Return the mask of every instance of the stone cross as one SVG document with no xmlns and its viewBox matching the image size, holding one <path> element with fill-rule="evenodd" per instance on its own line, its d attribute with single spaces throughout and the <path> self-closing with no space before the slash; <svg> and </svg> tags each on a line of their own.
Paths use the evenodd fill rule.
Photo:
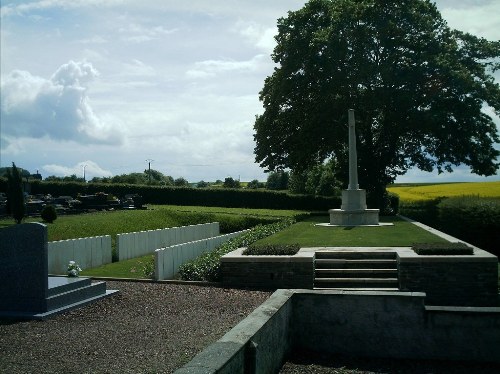
<svg viewBox="0 0 500 374">
<path fill-rule="evenodd" d="M 356 146 L 355 123 L 354 110 L 349 108 L 348 113 L 348 118 L 349 140 L 349 179 L 348 190 L 357 190 L 359 189 L 357 169 L 357 155 Z"/>
</svg>

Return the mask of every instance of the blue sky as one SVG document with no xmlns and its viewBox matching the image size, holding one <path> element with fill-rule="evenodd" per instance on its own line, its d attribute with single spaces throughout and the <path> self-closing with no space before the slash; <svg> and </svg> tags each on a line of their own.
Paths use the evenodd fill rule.
<svg viewBox="0 0 500 374">
<path fill-rule="evenodd" d="M 0 166 L 8 166 L 13 162 L 33 173 L 38 170 L 44 177 L 51 175 L 82 175 L 84 166 L 87 178 L 143 171 L 147 166 L 146 160 L 152 160 L 151 167 L 175 178 L 183 177 L 191 181 L 212 181 L 230 176 L 245 181 L 254 179 L 265 180 L 267 176 L 254 161 L 253 121 L 263 109 L 257 95 L 274 67 L 270 55 L 273 49 L 277 18 L 302 7 L 306 1 L 292 0 L 162 0 L 59 0 L 17 1 L 1 0 L 1 89 Z M 493 40 L 500 40 L 500 1 L 465 1 L 439 0 L 436 4 L 451 27 Z M 399 182 L 499 180 L 498 176 L 487 178 L 475 176 L 466 168 L 460 167 L 450 174 L 425 173 L 414 170 L 399 178 Z"/>
</svg>

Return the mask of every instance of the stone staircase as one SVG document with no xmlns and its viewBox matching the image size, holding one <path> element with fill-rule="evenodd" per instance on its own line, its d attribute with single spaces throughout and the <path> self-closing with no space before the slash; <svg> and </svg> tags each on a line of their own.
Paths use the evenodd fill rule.
<svg viewBox="0 0 500 374">
<path fill-rule="evenodd" d="M 396 252 L 372 251 L 356 251 L 316 251 L 314 263 L 315 268 L 314 289 L 339 289 L 362 290 L 377 290 L 398 291 L 398 273 L 396 256 Z"/>
</svg>

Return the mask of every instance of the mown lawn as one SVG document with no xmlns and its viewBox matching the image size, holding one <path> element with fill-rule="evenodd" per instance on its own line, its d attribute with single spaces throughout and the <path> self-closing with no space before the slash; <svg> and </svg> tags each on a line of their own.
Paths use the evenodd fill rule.
<svg viewBox="0 0 500 374">
<path fill-rule="evenodd" d="M 128 210 L 104 211 L 74 215 L 61 215 L 51 224 L 47 224 L 48 230 L 48 240 L 53 241 L 105 235 L 111 235 L 113 244 L 117 234 L 131 232 L 135 232 L 180 226 L 218 221 L 226 221 L 235 220 L 242 216 L 273 217 L 291 217 L 301 213 L 301 211 L 252 209 L 188 206 L 148 205 L 148 210 Z M 0 229 L 15 224 L 11 217 L 0 219 Z M 26 218 L 23 222 L 43 222 L 41 218 Z"/>
<path fill-rule="evenodd" d="M 329 216 L 315 216 L 297 223 L 282 231 L 276 234 L 257 242 L 257 244 L 292 244 L 297 243 L 302 247 L 331 246 L 389 246 L 410 246 L 414 243 L 425 243 L 445 242 L 447 241 L 426 231 L 408 222 L 402 220 L 396 217 L 381 217 L 381 222 L 393 222 L 394 226 L 366 227 L 331 227 L 317 226 L 316 223 L 325 223 L 329 222 Z"/>
<path fill-rule="evenodd" d="M 151 278 L 145 273 L 155 267 L 154 266 L 154 255 L 147 255 L 145 256 L 108 264 L 96 268 L 88 269 L 83 269 L 80 275 L 87 277 L 105 277 L 122 278 L 145 279 Z"/>
</svg>

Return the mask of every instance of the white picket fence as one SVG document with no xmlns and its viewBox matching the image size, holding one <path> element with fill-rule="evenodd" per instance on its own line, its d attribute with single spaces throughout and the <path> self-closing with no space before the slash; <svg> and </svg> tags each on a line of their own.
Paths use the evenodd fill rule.
<svg viewBox="0 0 500 374">
<path fill-rule="evenodd" d="M 144 256 L 152 253 L 157 249 L 208 238 L 219 236 L 219 222 L 210 223 L 161 229 L 121 234 L 117 234 L 117 253 L 119 261 Z"/>
<path fill-rule="evenodd" d="M 69 261 L 75 261 L 83 269 L 87 269 L 97 267 L 112 262 L 112 256 L 111 235 L 101 236 L 48 242 L 48 274 L 66 274 L 67 268 Z"/>
<path fill-rule="evenodd" d="M 172 279 L 181 265 L 199 256 L 204 252 L 213 250 L 223 243 L 250 230 L 244 230 L 236 232 L 204 239 L 187 242 L 158 249 L 154 251 L 155 275 L 155 280 L 161 280 Z"/>
</svg>

